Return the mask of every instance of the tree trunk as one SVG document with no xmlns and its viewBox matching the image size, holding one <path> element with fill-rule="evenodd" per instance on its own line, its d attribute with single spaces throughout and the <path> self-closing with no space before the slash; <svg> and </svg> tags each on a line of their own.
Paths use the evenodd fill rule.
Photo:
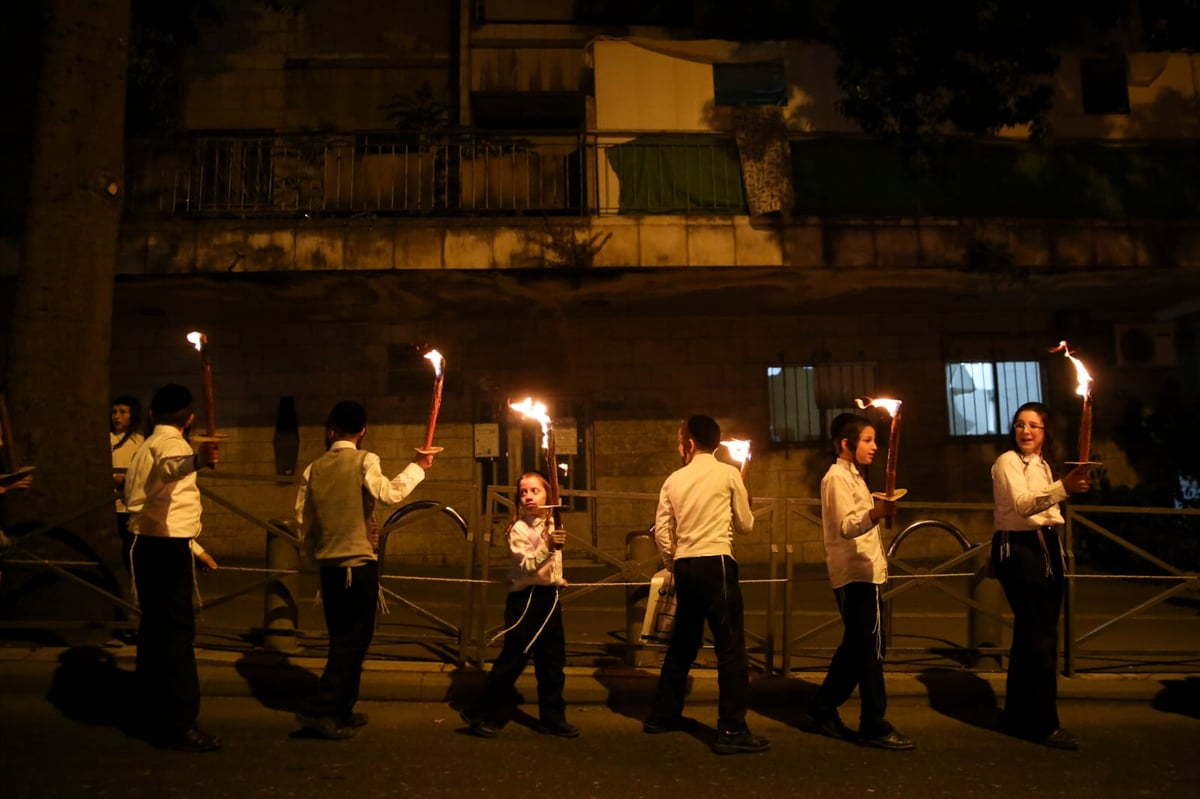
<svg viewBox="0 0 1200 799">
<path fill-rule="evenodd" d="M 130 0 L 46 0 L 39 93 L 34 113 L 34 132 L 24 236 L 12 318 L 7 399 L 15 452 L 21 464 L 36 467 L 33 489 L 4 495 L 7 530 L 21 548 L 49 559 L 100 560 L 101 568 L 67 567 L 89 582 L 111 590 L 121 569 L 112 502 L 111 455 L 104 429 L 108 414 L 113 288 L 123 187 L 123 137 Z M 96 620 L 114 618 L 114 606 L 92 591 L 38 569 L 21 574 L 10 565 L 4 586 L 6 610 L 25 616 Z M 43 522 L 62 520 L 51 533 L 23 540 L 22 536 Z M 28 577 L 25 590 L 11 585 L 10 577 Z M 79 513 L 98 502 L 97 510 Z"/>
</svg>

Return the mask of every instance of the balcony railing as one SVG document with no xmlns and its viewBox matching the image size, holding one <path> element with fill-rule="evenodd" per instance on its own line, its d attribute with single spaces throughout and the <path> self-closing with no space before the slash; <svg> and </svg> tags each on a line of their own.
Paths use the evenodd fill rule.
<svg viewBox="0 0 1200 799">
<path fill-rule="evenodd" d="M 137 214 L 204 215 L 469 215 L 649 213 L 744 213 L 740 168 L 733 137 L 578 133 L 501 133 L 462 132 L 199 136 L 169 143 L 137 141 L 128 153 L 128 211 Z"/>
<path fill-rule="evenodd" d="M 135 142 L 129 151 L 127 210 L 135 214 L 246 216 L 464 215 L 745 214 L 748 206 L 742 165 L 745 160 L 732 134 L 649 132 L 505 132 L 463 131 L 211 136 L 197 136 L 171 142 Z M 1013 141 L 965 142 L 948 151 L 937 170 L 917 175 L 906 170 L 894 153 L 864 137 L 795 137 L 790 143 L 790 166 L 769 174 L 773 189 L 791 193 L 793 215 L 836 217 L 987 217 L 1123 219 L 1195 219 L 1200 213 L 1200 151 L 1194 143 L 1126 142 L 1072 142 L 1046 148 Z"/>
</svg>

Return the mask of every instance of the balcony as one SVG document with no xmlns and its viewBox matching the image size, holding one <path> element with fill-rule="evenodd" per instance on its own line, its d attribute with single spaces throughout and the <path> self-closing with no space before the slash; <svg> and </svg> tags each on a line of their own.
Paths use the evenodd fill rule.
<svg viewBox="0 0 1200 799">
<path fill-rule="evenodd" d="M 641 214 L 736 215 L 749 212 L 743 177 L 747 159 L 732 135 L 628 132 L 486 132 L 465 130 L 433 133 L 257 134 L 191 137 L 173 142 L 137 142 L 130 148 L 127 211 L 135 215 L 190 217 L 516 216 Z M 1012 218 L 1126 220 L 1177 220 L 1200 216 L 1200 148 L 1195 144 L 1074 142 L 1046 148 L 1008 142 L 964 143 L 947 153 L 936 172 L 915 176 L 904 169 L 894 154 L 862 138 L 815 137 L 790 140 L 790 162 L 781 180 L 790 179 L 794 216 L 833 218 Z"/>
</svg>

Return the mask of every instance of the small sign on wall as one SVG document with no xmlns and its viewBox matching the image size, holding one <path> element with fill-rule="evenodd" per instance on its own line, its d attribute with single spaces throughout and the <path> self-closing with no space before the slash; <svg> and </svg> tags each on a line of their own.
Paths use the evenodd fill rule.
<svg viewBox="0 0 1200 799">
<path fill-rule="evenodd" d="M 578 455 L 576 419 L 571 418 L 555 419 L 553 425 L 554 443 L 556 455 Z"/>
<path fill-rule="evenodd" d="M 479 423 L 474 425 L 474 458 L 495 458 L 500 457 L 500 425 L 496 423 Z"/>
</svg>

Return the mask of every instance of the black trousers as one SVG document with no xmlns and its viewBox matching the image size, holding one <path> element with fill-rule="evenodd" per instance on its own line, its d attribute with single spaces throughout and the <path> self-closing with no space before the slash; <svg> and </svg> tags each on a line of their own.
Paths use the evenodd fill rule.
<svg viewBox="0 0 1200 799">
<path fill-rule="evenodd" d="M 135 535 L 128 529 L 130 513 L 116 513 L 117 525 L 117 531 L 121 542 L 122 552 L 122 564 L 127 574 L 131 573 L 131 551 L 134 541 Z"/>
<path fill-rule="evenodd" d="M 192 600 L 194 589 L 193 563 L 188 539 L 138 536 L 132 551 L 132 559 L 141 615 L 139 624 L 135 673 L 141 696 L 143 714 L 152 734 L 170 735 L 183 731 L 195 723 L 199 710 L 199 683 L 194 650 L 195 618 Z"/>
<path fill-rule="evenodd" d="M 1061 546 L 1054 528 L 1043 528 L 1044 549 L 1036 531 L 995 532 L 992 543 L 992 562 L 1013 613 L 1013 629 L 1009 663 L 1007 671 L 1004 722 L 1015 734 L 1043 737 L 1060 727 L 1057 709 L 1058 618 L 1062 607 L 1065 572 Z"/>
<path fill-rule="evenodd" d="M 859 733 L 865 737 L 876 737 L 888 734 L 893 728 L 885 719 L 887 703 L 883 666 L 885 650 L 880 622 L 879 585 L 862 582 L 852 582 L 833 591 L 845 627 L 843 637 L 832 659 L 827 674 L 812 703 L 812 714 L 819 719 L 830 717 L 850 696 L 857 686 L 860 699 Z"/>
<path fill-rule="evenodd" d="M 504 617 L 506 631 L 502 651 L 492 666 L 476 715 L 486 721 L 497 724 L 504 723 L 515 707 L 515 684 L 532 655 L 535 670 L 540 720 L 546 723 L 561 723 L 566 721 L 563 691 L 565 683 L 565 633 L 557 586 L 534 585 L 520 591 L 512 592 L 507 595 Z"/>
<path fill-rule="evenodd" d="M 704 627 L 706 621 L 712 634 L 717 661 L 719 698 L 718 715 L 718 732 L 740 732 L 746 728 L 745 719 L 749 701 L 749 672 L 745 646 L 743 599 L 738 578 L 738 563 L 727 555 L 676 559 L 673 569 L 677 602 L 674 631 L 662 666 L 649 720 L 661 723 L 671 723 L 681 716 L 685 700 L 688 674 L 702 644 Z"/>
<path fill-rule="evenodd" d="M 359 696 L 363 664 L 373 638 L 379 590 L 378 562 L 348 568 L 341 566 L 322 566 L 319 570 L 324 615 L 329 639 L 327 659 L 316 694 L 309 698 L 302 707 L 303 712 L 320 717 L 330 717 L 343 721 L 348 720 Z"/>
</svg>

